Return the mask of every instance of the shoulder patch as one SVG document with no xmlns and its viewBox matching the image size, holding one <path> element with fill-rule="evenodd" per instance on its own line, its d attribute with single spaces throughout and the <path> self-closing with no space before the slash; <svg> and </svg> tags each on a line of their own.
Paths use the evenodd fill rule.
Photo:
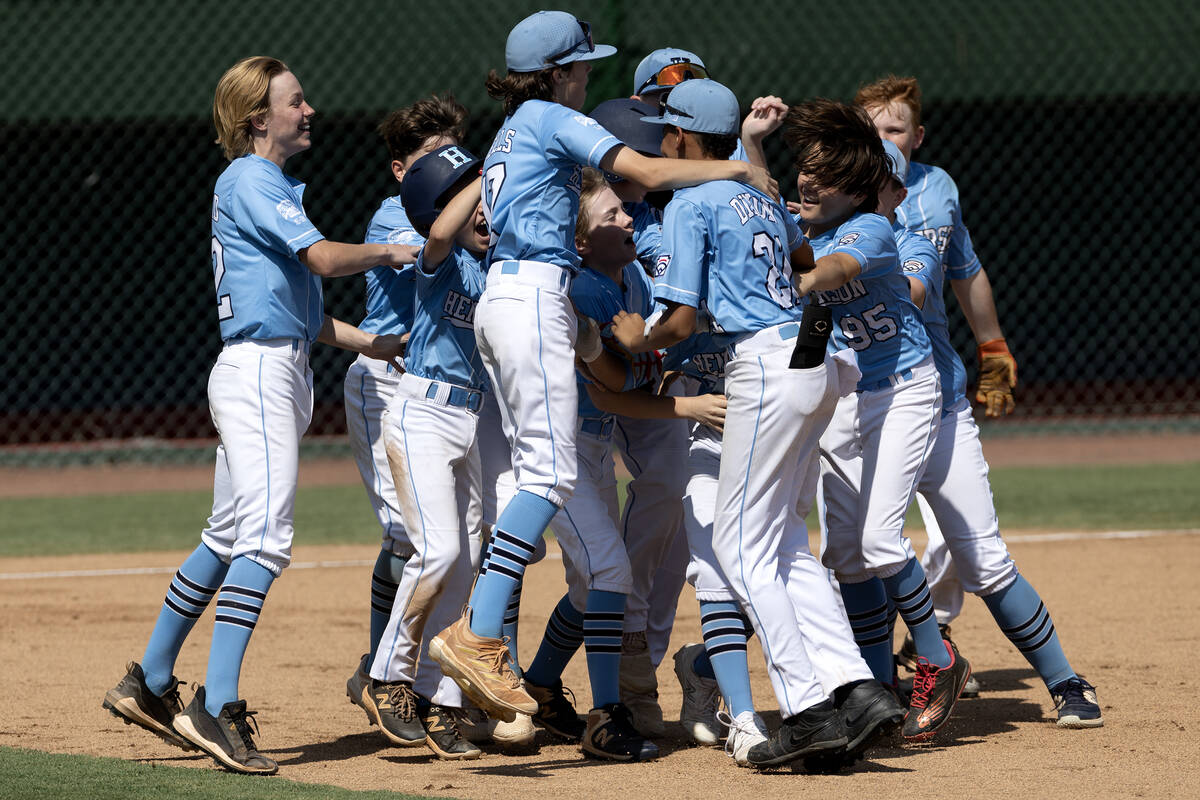
<svg viewBox="0 0 1200 800">
<path fill-rule="evenodd" d="M 653 277 L 657 279 L 663 276 L 667 270 L 671 261 L 671 254 L 662 254 L 657 259 L 654 266 Z"/>
<path fill-rule="evenodd" d="M 904 272 L 913 273 L 921 272 L 924 268 L 924 264 L 920 261 L 916 259 L 907 259 L 902 264 L 902 268 Z"/>
<path fill-rule="evenodd" d="M 577 113 L 572 116 L 573 121 L 584 127 L 590 127 L 601 128 L 600 124 L 595 120 L 587 116 Z"/>
<path fill-rule="evenodd" d="M 856 232 L 852 232 L 841 237 L 838 242 L 838 245 L 850 245 L 857 241 L 860 237 L 860 233 Z"/>
<path fill-rule="evenodd" d="M 289 200 L 284 200 L 277 203 L 276 210 L 282 218 L 291 223 L 298 224 L 302 222 L 304 217 L 303 212 L 293 203 Z"/>
</svg>

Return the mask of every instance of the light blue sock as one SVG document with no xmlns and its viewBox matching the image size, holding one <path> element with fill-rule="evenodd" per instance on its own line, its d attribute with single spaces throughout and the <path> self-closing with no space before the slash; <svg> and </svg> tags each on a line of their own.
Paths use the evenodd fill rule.
<svg viewBox="0 0 1200 800">
<path fill-rule="evenodd" d="M 593 708 L 620 702 L 619 679 L 624 613 L 626 594 L 597 590 L 590 590 L 587 599 L 587 606 L 584 616 L 584 644 L 593 700 Z"/>
<path fill-rule="evenodd" d="M 1007 587 L 982 598 L 1004 633 L 1037 671 L 1049 689 L 1062 681 L 1076 676 L 1063 651 L 1052 620 L 1035 588 L 1023 576 L 1018 575 L 1017 579 Z"/>
<path fill-rule="evenodd" d="M 189 556 L 178 569 L 167 591 L 161 610 L 141 661 L 147 685 L 152 692 L 159 695 L 169 687 L 177 657 L 183 643 L 221 584 L 229 567 L 212 550 L 202 543 Z"/>
<path fill-rule="evenodd" d="M 559 509 L 554 503 L 524 490 L 517 492 L 501 514 L 494 531 L 470 600 L 471 611 L 470 630 L 478 636 L 496 638 L 502 636 L 504 620 L 512 594 L 536 548 L 536 544 Z"/>
<path fill-rule="evenodd" d="M 523 581 L 523 577 L 514 588 L 505 613 L 502 630 L 502 634 L 507 640 L 507 644 L 511 657 L 511 667 L 520 678 L 524 675 L 519 662 L 518 647 L 518 631 L 519 613 Z"/>
<path fill-rule="evenodd" d="M 545 688 L 554 685 L 560 678 L 567 665 L 584 640 L 584 612 L 574 609 L 569 600 L 569 595 L 564 595 L 555 608 L 547 623 L 542 641 L 534 660 L 525 672 L 527 682 Z"/>
<path fill-rule="evenodd" d="M 894 669 L 888 596 L 883 581 L 877 578 L 872 578 L 864 582 L 852 583 L 840 581 L 839 585 L 843 601 L 856 643 L 860 647 L 860 652 L 875 678 L 881 682 L 892 685 L 894 676 Z"/>
<path fill-rule="evenodd" d="M 245 556 L 234 558 L 218 596 L 215 621 L 205 684 L 206 690 L 205 707 L 209 714 L 217 716 L 225 704 L 238 700 L 238 681 L 244 655 L 274 576 L 269 570 Z"/>
<path fill-rule="evenodd" d="M 749 675 L 746 648 L 750 626 L 738 603 L 725 601 L 700 601 L 701 625 L 705 648 L 704 652 L 694 663 L 695 671 L 703 676 L 715 678 L 728 706 L 730 714 L 733 718 L 746 711 L 755 711 Z"/>
<path fill-rule="evenodd" d="M 381 547 L 371 577 L 370 637 L 368 665 L 374 661 L 376 650 L 389 621 L 396 594 L 406 560 Z"/>
<path fill-rule="evenodd" d="M 946 667 L 951 664 L 952 658 L 942 638 L 934 612 L 934 607 L 923 570 L 919 562 L 914 558 L 909 560 L 897 574 L 882 579 L 888 595 L 896 607 L 912 635 L 918 655 L 925 658 L 937 667 Z"/>
</svg>

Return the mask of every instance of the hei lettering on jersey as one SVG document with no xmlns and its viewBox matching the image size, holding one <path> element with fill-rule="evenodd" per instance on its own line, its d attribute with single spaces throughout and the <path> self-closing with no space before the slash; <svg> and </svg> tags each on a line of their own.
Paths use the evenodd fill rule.
<svg viewBox="0 0 1200 800">
<path fill-rule="evenodd" d="M 951 279 L 957 280 L 971 277 L 981 269 L 969 232 L 962 219 L 958 189 L 951 177 L 941 168 L 913 161 L 906 179 L 907 197 L 897 210 L 897 219 L 904 227 L 924 237 L 934 244 L 939 254 L 942 265 Z"/>
<path fill-rule="evenodd" d="M 966 368 L 952 344 L 948 330 L 943 290 L 944 270 L 940 256 L 931 242 L 897 223 L 892 229 L 905 273 L 921 281 L 925 285 L 926 296 L 922 314 L 931 343 L 935 365 L 938 370 L 942 388 L 944 409 L 953 408 L 966 397 Z"/>
<path fill-rule="evenodd" d="M 580 260 L 574 246 L 574 229 L 578 214 L 582 166 L 599 167 L 601 160 L 620 142 L 595 121 L 560 104 L 530 99 L 505 121 L 484 161 L 482 201 L 491 232 L 488 260 L 531 260 L 560 265 L 575 273 Z"/>
<path fill-rule="evenodd" d="M 699 383 L 699 393 L 724 393 L 725 370 L 733 355 L 729 348 L 719 343 L 719 338 L 708 332 L 697 332 L 683 341 L 666 349 L 663 356 L 663 367 L 665 371 L 679 370 Z"/>
<path fill-rule="evenodd" d="M 217 180 L 213 193 L 211 254 L 222 340 L 288 338 L 315 340 L 324 321 L 321 280 L 298 260 L 298 253 L 324 238 L 304 213 L 302 199 L 305 184 L 284 174 L 278 165 L 251 153 L 233 160 Z"/>
<path fill-rule="evenodd" d="M 856 278 L 837 291 L 818 293 L 814 300 L 830 307 L 836 324 L 829 346 L 831 351 L 853 349 L 863 376 L 858 387 L 867 388 L 920 363 L 931 355 L 931 346 L 920 312 L 911 301 L 908 281 L 901 269 L 901 259 L 891 225 L 884 217 L 873 213 L 859 213 L 840 225 L 811 240 L 814 256 L 819 258 L 835 253 L 848 254 L 858 262 L 862 271 Z"/>
<path fill-rule="evenodd" d="M 416 298 L 410 338 L 405 360 L 405 369 L 417 376 L 486 391 L 490 386 L 478 352 L 473 322 L 477 302 L 484 289 L 486 279 L 479 258 L 455 244 L 450 254 L 431 273 L 425 272 L 424 255 L 419 256 L 415 269 Z"/>
<path fill-rule="evenodd" d="M 730 338 L 799 319 L 806 301 L 797 294 L 793 285 L 790 253 L 805 241 L 792 217 L 770 199 L 747 185 L 730 181 L 716 181 L 677 191 L 665 210 L 663 226 L 663 243 L 658 262 L 655 298 L 706 310 L 713 323 L 713 331 Z"/>
<path fill-rule="evenodd" d="M 376 267 L 366 272 L 366 315 L 358 327 L 370 333 L 399 334 L 409 332 L 413 318 L 416 287 L 416 275 L 412 264 L 397 269 L 387 266 Z M 385 199 L 372 217 L 365 240 L 369 243 L 401 244 L 422 247 L 426 240 L 412 227 L 398 195 Z"/>
</svg>

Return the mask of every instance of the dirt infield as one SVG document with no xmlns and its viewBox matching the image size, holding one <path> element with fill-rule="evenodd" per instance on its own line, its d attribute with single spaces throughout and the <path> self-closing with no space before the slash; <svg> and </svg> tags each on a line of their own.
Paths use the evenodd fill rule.
<svg viewBox="0 0 1200 800">
<path fill-rule="evenodd" d="M 1090 464 L 1188 463 L 1200 459 L 1200 434 L 1174 434 L 1122 435 L 1010 437 L 984 439 L 985 454 L 992 467 Z M 211 464 L 182 466 L 168 465 L 136 465 L 28 469 L 9 467 L 0 468 L 0 498 L 89 494 L 110 494 L 164 490 L 197 490 L 211 487 L 213 470 Z M 301 462 L 300 481 L 301 486 L 321 486 L 355 484 L 359 481 L 358 471 L 350 459 L 306 459 Z"/>
<path fill-rule="evenodd" d="M 241 692 L 260 713 L 262 747 L 281 763 L 281 775 L 293 780 L 461 797 L 545 798 L 603 796 L 716 798 L 782 795 L 944 798 L 992 796 L 1063 797 L 1196 797 L 1200 792 L 1200 712 L 1191 695 L 1196 652 L 1200 652 L 1200 536 L 1177 533 L 1137 540 L 1025 541 L 1013 531 L 1012 555 L 1043 594 L 1074 665 L 1098 686 L 1107 726 L 1091 731 L 1058 730 L 1051 722 L 1049 697 L 1031 669 L 996 629 L 982 603 L 971 599 L 954 632 L 985 688 L 981 698 L 962 702 L 947 732 L 932 747 L 880 749 L 871 760 L 842 775 L 758 774 L 736 768 L 720 749 L 686 747 L 675 724 L 656 764 L 616 765 L 584 761 L 575 747 L 540 739 L 540 751 L 517 757 L 488 751 L 479 762 L 437 763 L 423 750 L 392 749 L 344 697 L 344 683 L 366 643 L 369 566 L 290 569 L 273 591 L 247 657 Z M 0 744 L 68 753 L 84 753 L 209 769 L 210 761 L 172 749 L 147 733 L 124 726 L 99 708 L 104 692 L 120 678 L 126 660 L 140 656 L 170 574 L 11 578 L 14 573 L 163 567 L 168 574 L 180 561 L 182 552 L 115 556 L 0 560 L 0 609 L 5 645 L 0 653 Z M 548 613 L 564 588 L 560 563 L 553 556 L 530 568 L 523 599 L 521 649 L 524 662 L 531 658 Z M 202 680 L 212 617 L 208 613 L 184 649 L 177 670 L 187 680 Z M 296 562 L 373 561 L 374 543 L 351 547 L 296 547 Z M 685 589 L 672 649 L 698 638 L 698 612 L 692 593 Z M 659 670 L 663 705 L 670 720 L 677 719 L 679 693 L 669 658 Z M 775 706 L 759 652 L 752 648 L 751 667 L 760 709 Z M 584 659 L 577 655 L 564 676 L 586 710 L 588 698 Z"/>
</svg>

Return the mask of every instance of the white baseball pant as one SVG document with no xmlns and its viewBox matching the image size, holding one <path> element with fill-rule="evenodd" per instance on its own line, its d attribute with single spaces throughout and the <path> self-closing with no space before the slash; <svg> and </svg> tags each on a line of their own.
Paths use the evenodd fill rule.
<svg viewBox="0 0 1200 800">
<path fill-rule="evenodd" d="M 1018 571 L 1001 536 L 988 477 L 989 468 L 984 457 L 978 428 L 968 403 L 965 399 L 941 418 L 941 425 L 924 473 L 917 487 L 920 494 L 928 503 L 945 539 L 940 551 L 947 554 L 941 563 L 950 565 L 961 584 L 958 594 L 958 604 L 961 608 L 962 589 L 983 596 L 1003 589 L 1016 579 Z"/>
<path fill-rule="evenodd" d="M 478 418 L 474 412 L 426 398 L 431 386 L 445 385 L 405 373 L 383 418 L 384 434 L 398 498 L 405 518 L 412 521 L 407 531 L 414 551 L 404 567 L 392 611 L 370 671 L 376 680 L 413 682 L 415 692 L 439 704 L 461 708 L 461 691 L 425 658 L 417 669 L 418 655 L 426 649 L 427 639 L 457 619 L 468 600 L 480 553 L 481 515 L 481 465 L 476 437 Z"/>
<path fill-rule="evenodd" d="M 382 528 L 382 548 L 401 558 L 409 558 L 412 553 L 412 546 L 408 539 L 388 461 L 382 428 L 382 416 L 395 392 L 401 373 L 385 361 L 360 355 L 348 368 L 344 381 L 344 404 L 350 445 L 371 506 Z"/>
<path fill-rule="evenodd" d="M 277 576 L 290 564 L 293 535 L 294 504 L 298 474 L 299 443 L 311 420 L 313 395 L 308 342 L 301 339 L 237 340 L 226 343 L 211 371 L 208 384 L 209 409 L 220 439 L 217 449 L 212 513 L 200 539 L 226 563 L 245 555 Z"/>
<path fill-rule="evenodd" d="M 821 559 L 841 582 L 863 582 L 873 576 L 888 577 L 899 572 L 915 553 L 903 530 L 905 516 L 926 465 L 936 437 L 940 418 L 941 395 L 938 374 L 930 358 L 883 388 L 853 393 L 840 400 L 830 425 L 821 440 L 822 471 L 821 480 L 825 512 L 826 547 Z"/>
<path fill-rule="evenodd" d="M 577 436 L 576 447 L 578 465 L 576 486 L 572 496 L 552 520 L 550 526 L 561 548 L 571 604 L 579 611 L 586 610 L 587 592 L 592 589 L 629 595 L 632 587 L 632 577 L 629 558 L 617 528 L 619 508 L 613 459 L 610 421 L 605 432 L 598 435 L 581 431 Z"/>
<path fill-rule="evenodd" d="M 504 433 L 511 445 L 516 489 L 531 492 L 562 507 L 573 491 L 576 476 L 575 439 L 578 415 L 573 346 L 577 335 L 575 310 L 569 298 L 570 274 L 565 268 L 551 264 L 528 261 L 503 261 L 492 264 L 488 272 L 487 285 L 476 308 L 475 327 L 480 355 L 498 397 Z"/>
<path fill-rule="evenodd" d="M 839 364 L 829 357 L 818 368 L 789 369 L 798 324 L 790 323 L 764 329 L 738 342 L 726 370 L 727 413 L 718 483 L 712 542 L 717 560 L 759 637 L 782 716 L 788 718 L 820 702 L 828 696 L 812 662 L 819 656 L 814 643 L 808 640 L 797 621 L 809 614 L 829 614 L 833 606 L 805 608 L 821 599 L 830 589 L 808 549 L 806 524 L 796 509 L 817 454 L 817 442 L 835 408 L 839 387 Z M 794 563 L 806 559 L 814 561 L 813 570 L 805 571 Z"/>
<path fill-rule="evenodd" d="M 478 416 L 478 430 L 477 439 L 480 453 L 482 477 L 482 516 L 485 525 L 492 526 L 515 492 L 515 475 L 512 465 L 512 448 L 505 436 L 498 403 L 494 392 L 486 392 Z"/>
</svg>

